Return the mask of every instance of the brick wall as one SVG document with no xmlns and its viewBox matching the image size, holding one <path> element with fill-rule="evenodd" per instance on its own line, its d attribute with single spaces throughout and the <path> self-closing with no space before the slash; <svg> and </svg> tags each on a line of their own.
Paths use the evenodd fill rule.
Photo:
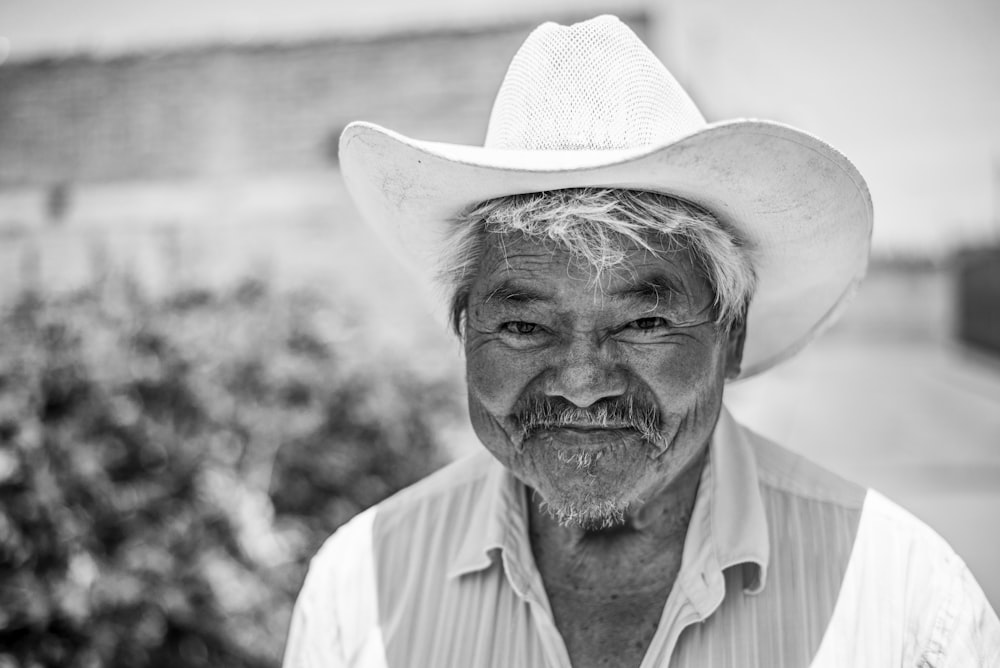
<svg viewBox="0 0 1000 668">
<path fill-rule="evenodd" d="M 214 46 L 103 59 L 81 57 L 8 64 L 0 70 L 0 188 L 127 180 L 210 178 L 327 168 L 331 164 L 337 134 L 348 121 L 365 118 L 414 136 L 471 143 L 481 142 L 493 96 L 510 59 L 532 26 L 520 24 L 465 31 L 453 30 L 380 36 L 369 40 L 336 38 L 298 43 Z M 627 19 L 641 35 L 647 33 L 644 15 Z"/>
</svg>

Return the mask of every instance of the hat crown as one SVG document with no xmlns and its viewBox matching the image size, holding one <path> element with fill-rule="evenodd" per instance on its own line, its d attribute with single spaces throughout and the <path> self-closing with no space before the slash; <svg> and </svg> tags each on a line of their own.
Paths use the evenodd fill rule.
<svg viewBox="0 0 1000 668">
<path fill-rule="evenodd" d="M 705 119 L 687 93 L 656 57 L 629 28 L 616 17 L 606 15 L 568 26 L 545 22 L 531 33 L 513 59 L 497 95 L 490 118 L 485 144 L 487 148 L 533 150 L 600 150 L 623 149 L 667 143 L 705 127 Z"/>
</svg>

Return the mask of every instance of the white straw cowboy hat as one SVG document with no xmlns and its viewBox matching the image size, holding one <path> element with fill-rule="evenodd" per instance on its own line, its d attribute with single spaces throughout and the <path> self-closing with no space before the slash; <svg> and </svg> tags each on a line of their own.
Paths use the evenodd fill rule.
<svg viewBox="0 0 1000 668">
<path fill-rule="evenodd" d="M 362 215 L 419 276 L 428 281 L 438 269 L 447 222 L 472 205 L 498 196 L 579 187 L 608 187 L 661 192 L 697 204 L 737 231 L 750 246 L 759 284 L 749 310 L 741 379 L 762 372 L 798 351 L 832 320 L 855 289 L 867 267 L 872 221 L 872 203 L 864 180 L 854 166 L 834 148 L 807 133 L 774 122 L 742 119 L 707 123 L 686 92 L 630 29 L 613 16 L 603 16 L 568 27 L 547 22 L 532 32 L 513 59 L 494 104 L 483 147 L 416 140 L 367 122 L 350 123 L 340 139 L 340 162 L 346 185 Z"/>
</svg>

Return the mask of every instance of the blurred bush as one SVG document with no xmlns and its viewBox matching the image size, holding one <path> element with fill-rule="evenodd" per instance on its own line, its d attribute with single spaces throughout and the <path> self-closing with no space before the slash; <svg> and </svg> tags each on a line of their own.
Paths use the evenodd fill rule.
<svg viewBox="0 0 1000 668">
<path fill-rule="evenodd" d="M 191 290 L 164 298 L 150 298 L 126 280 L 62 298 L 26 294 L 3 313 L 0 323 L 0 666 L 276 666 L 279 662 L 292 606 L 309 558 L 325 537 L 353 514 L 435 469 L 445 459 L 435 437 L 439 426 L 455 417 L 454 391 L 444 381 L 421 379 L 398 365 L 386 365 L 343 309 L 308 294 L 276 294 L 262 283 L 248 282 L 225 294 Z"/>
</svg>

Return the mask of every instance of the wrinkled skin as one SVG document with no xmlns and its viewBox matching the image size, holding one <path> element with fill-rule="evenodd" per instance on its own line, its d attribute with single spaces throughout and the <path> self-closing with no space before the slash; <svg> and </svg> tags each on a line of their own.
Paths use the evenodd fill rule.
<svg viewBox="0 0 1000 668">
<path fill-rule="evenodd" d="M 492 454 L 530 488 L 529 520 L 531 548 L 555 621 L 573 666 L 638 666 L 647 650 L 683 560 L 683 547 L 709 440 L 718 416 L 725 378 L 738 376 L 743 342 L 743 327 L 728 331 L 713 323 L 711 289 L 695 270 L 686 251 L 654 254 L 636 247 L 629 252 L 623 267 L 596 280 L 590 269 L 537 243 L 509 237 L 488 247 L 469 295 L 465 332 L 470 416 L 477 434 Z M 644 431 L 628 428 L 632 420 L 612 408 L 624 403 L 640 407 L 636 414 L 652 418 Z"/>
<path fill-rule="evenodd" d="M 629 252 L 625 264 L 595 280 L 593 271 L 565 253 L 516 236 L 490 242 L 471 290 L 466 317 L 465 343 L 470 413 L 475 432 L 494 456 L 535 492 L 534 497 L 562 524 L 592 531 L 641 520 L 643 508 L 670 495 L 671 485 L 683 471 L 698 468 L 720 411 L 725 378 L 738 376 L 744 329 L 726 330 L 713 322 L 711 290 L 685 251 L 651 253 L 636 246 Z M 530 402 L 548 402 L 562 409 L 590 409 L 625 398 L 655 410 L 657 438 L 644 437 L 634 429 L 582 422 L 525 433 L 517 413 Z M 589 410 L 577 410 L 573 415 L 588 416 Z"/>
</svg>

